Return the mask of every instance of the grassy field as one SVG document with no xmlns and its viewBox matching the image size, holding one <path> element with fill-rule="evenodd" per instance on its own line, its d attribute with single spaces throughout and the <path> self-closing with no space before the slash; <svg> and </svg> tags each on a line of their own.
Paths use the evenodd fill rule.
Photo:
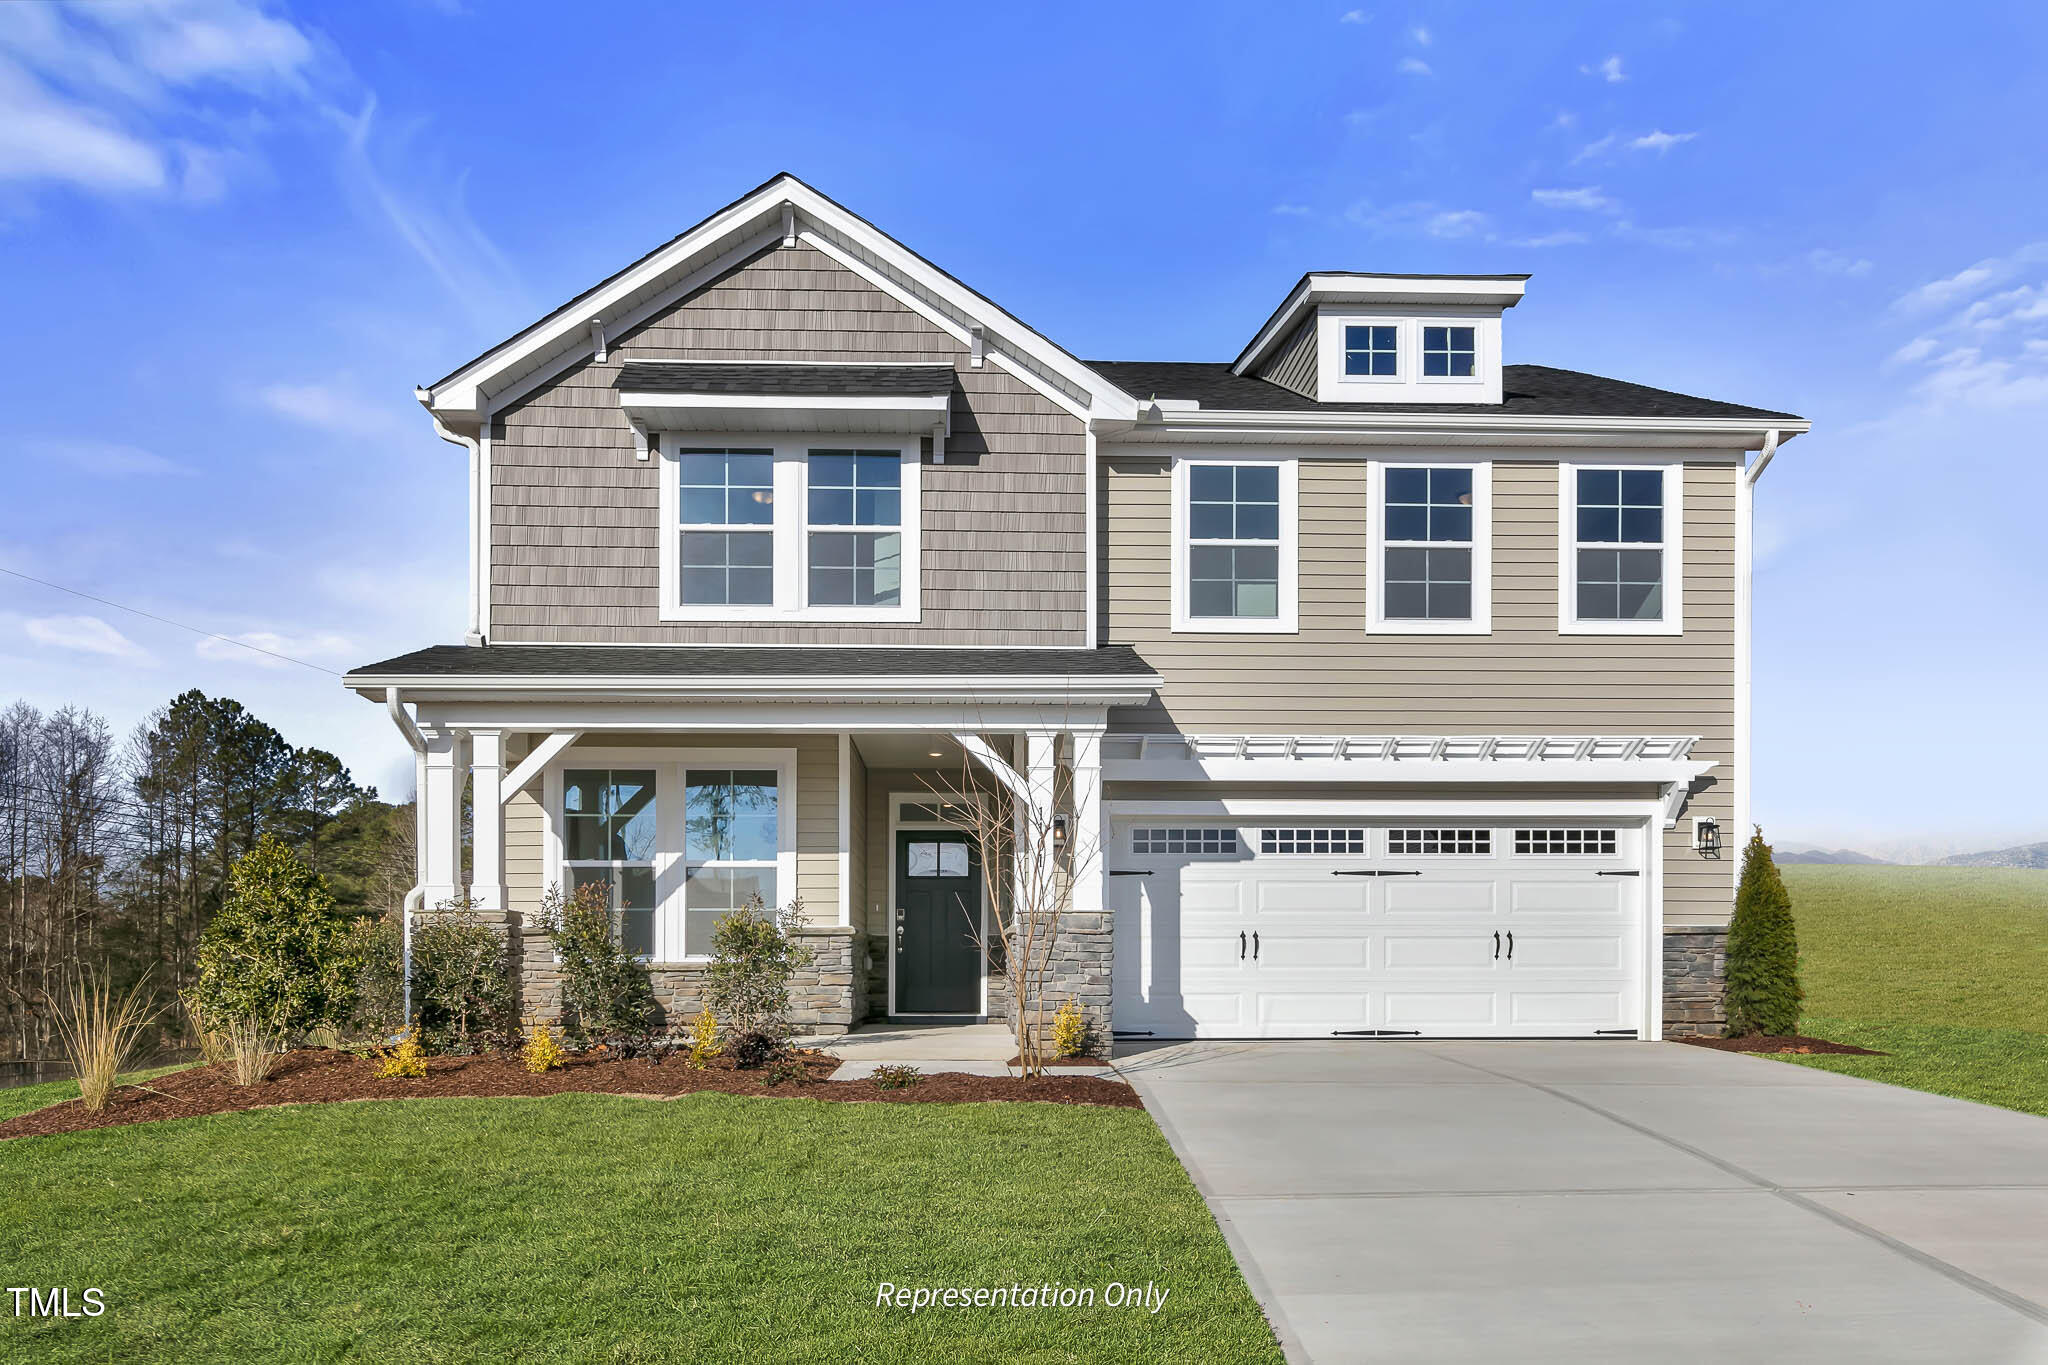
<svg viewBox="0 0 2048 1365">
<path fill-rule="evenodd" d="M 1805 1057 L 1784 1060 L 2048 1116 L 2048 872 L 2010 869 L 1794 865 L 1783 869 L 1797 922 L 1807 1000 L 1802 1032 L 1892 1053 L 1883 1058 Z"/>
<path fill-rule="evenodd" d="M 75 1080 L 62 1080 L 22 1086 L 0 1088 L 0 1121 L 53 1104 L 77 1098 L 79 1093 Z M 159 1076 L 183 1069 L 193 1063 L 181 1063 L 122 1073 L 117 1079 L 123 1084 L 144 1083 Z"/>
<path fill-rule="evenodd" d="M 0 1143 L 0 1284 L 102 1288 L 108 1309 L 100 1318 L 50 1322 L 0 1313 L 0 1359 L 234 1361 L 270 1360 L 471 1361 L 1279 1361 L 1279 1351 L 1199 1196 L 1144 1112 L 1035 1104 L 887 1105 L 701 1095 L 667 1103 L 614 1097 L 376 1102 L 285 1108 Z M 970 1288 L 1051 1281 L 1098 1290 L 1095 1308 L 876 1309 L 878 1282 Z M 1168 1292 L 1160 1312 L 1102 1306 L 1104 1285 L 1152 1283 Z"/>
</svg>

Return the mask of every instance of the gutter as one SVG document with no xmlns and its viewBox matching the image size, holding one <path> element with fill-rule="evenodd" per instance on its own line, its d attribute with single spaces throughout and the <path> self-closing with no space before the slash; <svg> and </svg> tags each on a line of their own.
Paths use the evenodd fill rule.
<svg viewBox="0 0 2048 1365">
<path fill-rule="evenodd" d="M 446 441 L 465 447 L 469 454 L 468 518 L 470 563 L 469 568 L 468 621 L 465 633 L 465 644 L 480 647 L 485 641 L 482 625 L 481 585 L 478 561 L 479 533 L 482 529 L 482 427 L 477 437 L 464 436 L 448 427 L 434 408 L 432 394 L 426 388 L 415 388 L 415 396 L 427 413 L 437 435 Z"/>
<path fill-rule="evenodd" d="M 1767 431 L 1759 457 L 1745 472 L 1744 481 L 1746 486 L 1753 489 L 1763 473 L 1774 457 L 1780 443 L 1781 431 L 1777 427 Z"/>
<path fill-rule="evenodd" d="M 1806 432 L 1811 424 L 1803 420 L 1780 420 L 1766 428 L 1752 418 L 1664 418 L 1458 414 L 1295 411 L 1181 410 L 1151 406 L 1136 423 L 1098 422 L 1097 431 L 1105 437 L 1145 434 L 1247 434 L 1286 432 L 1371 436 L 1432 435 L 1692 437 L 1719 445 L 1750 436 L 1766 441 Z"/>
<path fill-rule="evenodd" d="M 404 708 L 398 687 L 387 687 L 384 692 L 387 712 L 415 754 L 415 877 L 421 878 L 426 841 L 424 800 L 427 744 L 414 719 Z M 404 1019 L 409 1026 L 412 1016 L 410 1005 L 410 944 L 412 921 L 423 900 L 425 887 L 422 879 L 406 893 L 402 905 L 402 982 Z"/>
</svg>

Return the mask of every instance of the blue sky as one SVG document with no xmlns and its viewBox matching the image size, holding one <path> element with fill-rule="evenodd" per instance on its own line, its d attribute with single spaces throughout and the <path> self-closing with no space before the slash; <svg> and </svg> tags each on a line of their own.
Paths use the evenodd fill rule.
<svg viewBox="0 0 2048 1365">
<path fill-rule="evenodd" d="M 393 0 L 296 4 L 0 5 L 0 443 L 8 492 L 0 564 L 338 669 L 461 633 L 464 462 L 432 435 L 410 392 L 782 168 L 802 175 L 1087 358 L 1228 359 L 1305 268 L 1535 273 L 1508 325 L 1507 355 L 1807 414 L 1818 429 L 1789 445 L 1760 487 L 1756 688 L 1757 812 L 1775 838 L 1913 851 L 2046 837 L 2048 566 L 2041 529 L 2048 492 L 2048 191 L 2039 97 L 2048 9 L 1880 6 L 1469 5 L 786 6 L 758 17 L 673 5 L 591 7 Z M 327 677 L 15 580 L 0 579 L 0 699 L 89 703 L 123 728 L 185 686 L 237 695 L 297 741 L 333 747 L 364 778 L 402 795 L 410 767 L 382 715 Z"/>
</svg>

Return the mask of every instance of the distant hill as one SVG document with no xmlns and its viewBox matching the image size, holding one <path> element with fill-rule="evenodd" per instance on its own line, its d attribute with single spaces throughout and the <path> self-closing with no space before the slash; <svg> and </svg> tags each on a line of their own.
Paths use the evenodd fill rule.
<svg viewBox="0 0 2048 1365">
<path fill-rule="evenodd" d="M 2035 869 L 2048 869 L 2048 841 L 1990 851 L 1956 855 L 1940 859 L 1938 866 L 1999 867 Z"/>
<path fill-rule="evenodd" d="M 1827 864 L 1890 865 L 1886 860 L 1848 849 L 1827 850 L 1823 849 L 1805 849 L 1774 854 L 1775 861 L 1781 864 Z"/>
</svg>

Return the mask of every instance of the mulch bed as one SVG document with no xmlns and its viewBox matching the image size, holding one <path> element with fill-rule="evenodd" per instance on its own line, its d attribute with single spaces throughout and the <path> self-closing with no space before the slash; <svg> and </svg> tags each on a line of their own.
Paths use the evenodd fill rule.
<svg viewBox="0 0 2048 1365">
<path fill-rule="evenodd" d="M 104 1109 L 93 1114 L 75 1099 L 0 1122 L 0 1139 L 61 1133 L 283 1105 L 375 1099 L 520 1097 L 582 1092 L 665 1098 L 700 1092 L 892 1103 L 1026 1100 L 1117 1107 L 1143 1107 L 1129 1086 L 1092 1077 L 1022 1079 L 941 1073 L 924 1076 L 916 1086 L 882 1090 L 870 1080 L 831 1082 L 840 1061 L 821 1052 L 799 1051 L 810 1079 L 770 1086 L 763 1071 L 740 1070 L 721 1060 L 699 1071 L 677 1056 L 662 1063 L 586 1054 L 570 1056 L 559 1069 L 536 1075 L 525 1071 L 517 1052 L 429 1059 L 425 1078 L 377 1079 L 372 1062 L 342 1051 L 303 1049 L 281 1056 L 266 1081 L 247 1087 L 235 1086 L 227 1065 L 196 1068 L 119 1088 Z"/>
<path fill-rule="evenodd" d="M 1884 1056 L 1889 1054 L 1856 1046 L 1798 1035 L 1752 1035 L 1738 1038 L 1714 1037 L 1690 1037 L 1677 1040 L 1691 1045 L 1734 1052 L 1773 1054 L 1827 1054 L 1873 1056 Z"/>
</svg>

